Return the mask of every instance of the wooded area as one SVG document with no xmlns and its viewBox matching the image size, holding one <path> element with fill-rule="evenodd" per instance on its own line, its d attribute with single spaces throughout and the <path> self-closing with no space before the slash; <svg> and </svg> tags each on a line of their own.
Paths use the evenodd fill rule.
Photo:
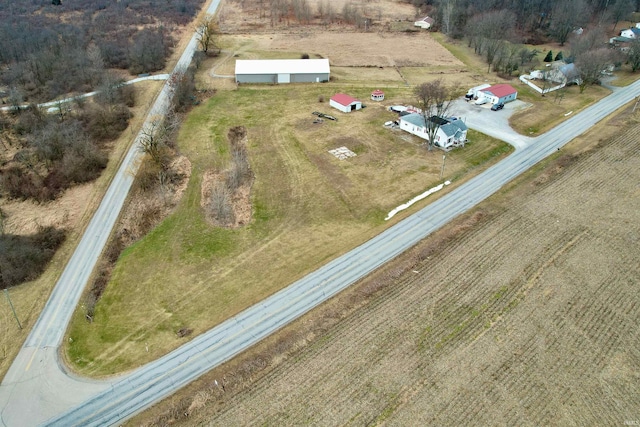
<svg viewBox="0 0 640 427">
<path fill-rule="evenodd" d="M 415 6 L 417 11 L 425 12 L 434 7 L 434 15 L 441 31 L 448 35 L 458 38 L 466 37 L 471 23 L 482 15 L 492 12 L 501 11 L 509 16 L 510 27 L 517 31 L 523 42 L 534 44 L 544 41 L 553 40 L 562 43 L 566 42 L 573 29 L 583 27 L 592 22 L 603 24 L 614 25 L 636 10 L 640 8 L 640 0 L 406 0 Z M 510 35 L 506 31 L 505 36 Z"/>
<path fill-rule="evenodd" d="M 189 0 L 162 2 L 136 0 L 120 1 L 27 1 L 15 2 L 0 0 L 0 98 L 10 111 L 0 113 L 0 198 L 30 200 L 41 203 L 53 200 L 66 189 L 74 185 L 91 181 L 98 177 L 107 164 L 109 149 L 128 125 L 135 99 L 134 87 L 123 85 L 122 70 L 135 74 L 162 70 L 173 45 L 171 34 L 193 19 L 203 0 Z M 42 228 L 36 235 L 22 236 L 8 234 L 0 227 L 0 287 L 9 287 L 38 276 L 64 238 L 65 231 L 50 227 Z M 176 97 L 176 109 L 192 100 L 193 80 L 180 75 L 172 84 Z M 57 99 L 61 100 L 49 109 L 39 108 L 36 104 Z M 77 96 L 92 91 L 99 91 L 96 96 L 87 99 Z M 3 215 L 0 209 L 0 226 Z"/>
</svg>

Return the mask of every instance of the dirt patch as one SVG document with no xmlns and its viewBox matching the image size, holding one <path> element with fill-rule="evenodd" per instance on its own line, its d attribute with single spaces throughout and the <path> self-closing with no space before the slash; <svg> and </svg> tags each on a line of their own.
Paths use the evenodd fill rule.
<svg viewBox="0 0 640 427">
<path fill-rule="evenodd" d="M 231 154 L 231 165 L 222 172 L 212 170 L 204 172 L 201 188 L 201 206 L 205 213 L 205 217 L 212 225 L 235 228 L 248 224 L 251 219 L 251 189 L 253 182 L 253 173 L 249 164 L 247 147 L 247 129 L 243 126 L 237 126 L 229 129 L 227 137 L 229 142 Z"/>
<path fill-rule="evenodd" d="M 428 34 L 378 33 L 343 33 L 312 32 L 303 35 L 291 34 L 280 34 L 269 36 L 251 36 L 256 43 L 256 49 L 275 52 L 304 52 L 317 57 L 329 58 L 332 66 L 365 67 L 379 67 L 440 66 L 462 67 L 463 63 L 457 59 Z"/>
</svg>

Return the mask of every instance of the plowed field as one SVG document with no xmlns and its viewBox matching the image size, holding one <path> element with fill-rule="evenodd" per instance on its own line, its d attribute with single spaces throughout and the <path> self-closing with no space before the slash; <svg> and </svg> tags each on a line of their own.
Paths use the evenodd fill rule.
<svg viewBox="0 0 640 427">
<path fill-rule="evenodd" d="M 504 198 L 479 208 L 484 218 L 436 249 L 429 239 L 412 251 L 421 261 L 396 277 L 386 275 L 392 283 L 359 308 L 351 310 L 325 333 L 262 376 L 244 384 L 244 390 L 217 392 L 219 399 L 192 405 L 188 423 L 210 425 L 367 425 L 385 423 L 392 425 L 621 425 L 640 422 L 640 248 L 640 125 L 572 161 L 553 162 L 534 182 L 517 188 Z"/>
</svg>

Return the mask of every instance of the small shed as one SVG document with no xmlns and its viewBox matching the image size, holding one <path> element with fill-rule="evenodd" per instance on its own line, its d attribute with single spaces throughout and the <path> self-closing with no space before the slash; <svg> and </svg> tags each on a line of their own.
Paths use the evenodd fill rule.
<svg viewBox="0 0 640 427">
<path fill-rule="evenodd" d="M 482 95 L 490 102 L 494 104 L 501 103 L 506 103 L 515 100 L 517 96 L 517 90 L 511 86 L 507 84 L 498 84 L 482 90 L 481 91 Z M 477 95 L 480 97 L 480 94 Z"/>
<path fill-rule="evenodd" d="M 346 94 L 338 93 L 331 97 L 329 105 L 345 113 L 352 112 L 350 111 L 358 110 L 362 108 L 362 102 Z"/>
<path fill-rule="evenodd" d="M 383 101 L 385 96 L 383 91 L 376 89 L 371 94 L 371 100 L 376 101 Z"/>
</svg>

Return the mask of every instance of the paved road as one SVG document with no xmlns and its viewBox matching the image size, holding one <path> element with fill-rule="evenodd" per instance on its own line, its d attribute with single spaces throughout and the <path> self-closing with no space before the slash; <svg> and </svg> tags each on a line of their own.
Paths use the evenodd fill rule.
<svg viewBox="0 0 640 427">
<path fill-rule="evenodd" d="M 295 283 L 225 322 L 165 356 L 129 374 L 108 382 L 97 382 L 68 377 L 57 360 L 57 350 L 70 317 L 77 303 L 83 287 L 98 255 L 89 252 L 99 252 L 109 233 L 102 235 L 94 223 L 110 222 L 110 214 L 101 208 L 112 203 L 121 205 L 132 179 L 126 172 L 132 161 L 126 160 L 120 174 L 125 183 L 117 184 L 114 179 L 115 192 L 109 191 L 59 282 L 42 315 L 0 388 L 1 424 L 7 426 L 37 425 L 44 422 L 49 425 L 69 426 L 80 425 L 99 426 L 116 424 L 167 396 L 207 371 L 244 350 L 337 293 L 410 247 L 429 234 L 491 195 L 504 185 L 614 111 L 620 106 L 632 100 L 640 90 L 640 81 L 611 95 L 538 138 L 518 142 L 516 152 L 501 162 L 388 230 Z M 76 255 L 84 260 L 75 261 Z"/>
<path fill-rule="evenodd" d="M 37 105 L 40 108 L 55 108 L 62 104 L 66 103 L 71 102 L 79 98 L 82 99 L 94 96 L 100 91 L 93 91 L 74 97 L 42 103 Z M 152 80 L 167 80 L 170 76 L 170 74 L 158 74 L 154 75 L 136 78 L 127 81 L 122 84 L 128 85 L 136 83 L 141 81 Z M 12 106 L 0 107 L 0 111 L 10 111 L 15 108 Z M 23 109 L 28 108 L 29 104 L 23 104 L 18 108 Z"/>
<path fill-rule="evenodd" d="M 65 372 L 58 358 L 58 350 L 71 317 L 91 273 L 117 219 L 132 183 L 141 153 L 139 149 L 140 133 L 125 158 L 69 262 L 55 286 L 49 299 L 26 341 L 0 385 L 0 426 L 26 426 L 37 425 L 56 415 L 84 401 L 89 396 L 108 388 L 112 382 L 100 382 L 75 378 Z M 170 102 L 171 92 L 168 82 L 162 89 L 150 111 L 145 123 L 145 128 L 159 116 L 165 116 Z M 173 71 L 186 70 L 197 47 L 197 40 L 194 34 Z M 212 0 L 206 12 L 213 14 L 218 7 L 220 0 Z"/>
<path fill-rule="evenodd" d="M 248 309 L 162 358 L 143 367 L 99 392 L 86 402 L 50 421 L 54 425 L 110 425 L 135 414 L 216 366 L 244 350 L 337 293 L 410 247 L 457 216 L 471 208 L 498 190 L 505 184 L 574 138 L 625 103 L 630 101 L 640 89 L 640 81 L 630 87 L 620 90 L 562 124 L 543 136 L 528 140 L 528 144 L 501 162 L 425 208 L 350 252 L 342 256 L 260 303 Z"/>
</svg>

